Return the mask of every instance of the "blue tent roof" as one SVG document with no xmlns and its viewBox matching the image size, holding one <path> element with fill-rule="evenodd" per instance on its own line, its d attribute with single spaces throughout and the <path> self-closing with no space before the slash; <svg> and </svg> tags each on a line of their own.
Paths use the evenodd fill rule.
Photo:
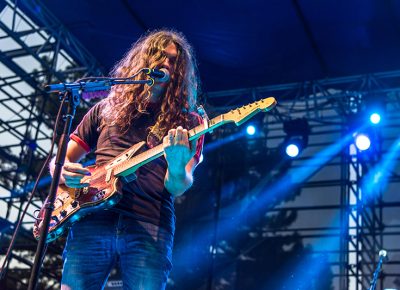
<svg viewBox="0 0 400 290">
<path fill-rule="evenodd" d="M 121 58 L 135 40 L 147 30 L 165 27 L 177 29 L 185 34 L 196 50 L 204 90 L 212 91 L 290 82 L 400 69 L 400 2 L 394 1 L 351 0 L 347 1 L 324 1 L 298 0 L 262 1 L 253 0 L 245 1 L 232 0 L 214 1 L 207 0 L 197 1 L 144 1 L 122 0 L 118 1 L 72 0 L 66 1 L 56 0 L 43 0 L 44 5 L 79 39 L 107 70 Z"/>
</svg>

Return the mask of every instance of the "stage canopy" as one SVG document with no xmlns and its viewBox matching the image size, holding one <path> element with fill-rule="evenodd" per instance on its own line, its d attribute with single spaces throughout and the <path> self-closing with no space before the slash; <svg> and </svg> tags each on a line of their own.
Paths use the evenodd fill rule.
<svg viewBox="0 0 400 290">
<path fill-rule="evenodd" d="M 312 1 L 308 0 L 302 1 L 293 0 L 267 1 L 252 0 L 248 1 L 213 1 L 209 0 L 195 1 L 144 1 L 122 0 L 115 1 L 75 0 L 64 1 L 58 0 L 43 0 L 44 5 L 77 37 L 98 60 L 106 73 L 121 58 L 135 40 L 146 31 L 161 27 L 174 28 L 183 32 L 194 46 L 198 57 L 204 91 L 212 91 L 268 85 L 359 74 L 396 70 L 400 69 L 400 28 L 398 24 L 400 16 L 400 1 L 383 1 Z M 33 19 L 32 11 L 26 11 Z"/>
</svg>

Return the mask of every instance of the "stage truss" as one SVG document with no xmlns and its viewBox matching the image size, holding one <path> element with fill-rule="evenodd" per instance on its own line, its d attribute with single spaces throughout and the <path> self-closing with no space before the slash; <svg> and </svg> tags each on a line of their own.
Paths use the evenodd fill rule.
<svg viewBox="0 0 400 290">
<path fill-rule="evenodd" d="M 368 110 L 373 107 L 385 108 L 385 123 L 375 130 L 374 147 L 368 154 L 358 151 L 353 144 L 349 144 L 336 153 L 334 157 L 314 171 L 300 184 L 302 194 L 294 200 L 267 210 L 272 213 L 295 211 L 299 219 L 291 227 L 279 230 L 265 228 L 262 236 L 266 237 L 295 234 L 299 234 L 305 243 L 315 247 L 315 253 L 327 255 L 333 272 L 335 289 L 367 289 L 378 261 L 378 251 L 385 248 L 391 255 L 391 261 L 385 265 L 385 272 L 381 277 L 379 289 L 392 288 L 399 285 L 398 277 L 400 269 L 399 248 L 397 243 L 400 233 L 398 229 L 400 224 L 395 212 L 400 205 L 400 198 L 395 194 L 399 181 L 398 154 L 393 154 L 390 148 L 398 150 L 400 117 L 399 113 L 400 103 L 399 97 L 400 71 L 387 72 L 305 82 L 209 93 L 204 96 L 211 109 L 219 113 L 243 104 L 243 100 L 252 101 L 271 96 L 277 97 L 278 108 L 262 120 L 263 132 L 257 137 L 267 150 L 281 145 L 285 137 L 283 126 L 284 121 L 305 118 L 311 126 L 308 146 L 298 159 L 294 160 L 285 176 L 290 179 L 292 173 L 298 174 L 297 168 L 307 168 L 311 164 L 315 165 L 315 156 L 337 143 L 357 127 L 368 123 Z M 382 160 L 391 153 L 394 160 L 387 177 L 387 187 L 374 189 L 378 192 L 372 200 L 366 199 L 361 186 L 367 173 L 382 166 Z M 316 222 L 314 215 L 321 216 L 321 220 Z M 253 244 L 259 244 L 260 240 L 256 238 Z M 334 198 L 328 197 L 323 193 L 334 195 Z M 334 215 L 336 220 L 328 222 L 329 218 L 333 219 Z M 321 199 L 321 195 L 325 195 L 325 200 Z M 257 172 L 261 177 L 264 172 Z"/>
<path fill-rule="evenodd" d="M 0 254 L 3 259 L 15 224 L 26 204 L 27 196 L 32 188 L 37 173 L 49 151 L 56 111 L 59 105 L 58 96 L 47 94 L 44 90 L 44 84 L 72 81 L 84 75 L 101 75 L 101 68 L 94 58 L 57 19 L 53 16 L 37 1 L 2 1 L 0 3 L 0 69 L 1 73 L 0 84 L 0 202 Z M 36 242 L 32 237 L 30 232 L 34 218 L 34 210 L 39 209 L 42 203 L 41 193 L 48 188 L 49 178 L 46 171 L 47 178 L 43 179 L 38 193 L 34 199 L 26 218 L 7 270 L 7 281 L 1 281 L 2 288 L 11 285 L 17 290 L 26 287 L 32 265 L 32 255 L 36 248 Z M 59 287 L 60 264 L 52 271 L 44 269 L 43 276 L 48 289 Z M 60 261 L 61 245 L 51 245 L 48 250 L 49 254 L 48 262 Z M 89 104 L 84 102 L 80 105 L 87 108 Z M 37 18 L 28 17 L 28 14 Z"/>
</svg>

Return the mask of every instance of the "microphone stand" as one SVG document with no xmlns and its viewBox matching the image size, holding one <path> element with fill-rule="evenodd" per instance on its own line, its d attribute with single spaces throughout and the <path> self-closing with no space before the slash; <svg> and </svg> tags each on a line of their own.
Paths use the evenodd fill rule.
<svg viewBox="0 0 400 290">
<path fill-rule="evenodd" d="M 61 171 L 65 161 L 67 146 L 71 129 L 72 121 L 74 119 L 76 108 L 80 103 L 82 92 L 91 92 L 105 90 L 109 90 L 113 84 L 146 84 L 151 85 L 154 83 L 154 79 L 142 80 L 132 80 L 131 78 L 123 79 L 118 79 L 104 78 L 100 81 L 88 82 L 66 83 L 49 85 L 45 87 L 46 91 L 53 92 L 65 93 L 66 101 L 68 105 L 67 112 L 65 116 L 65 122 L 62 135 L 59 141 L 59 147 L 55 161 L 55 167 L 48 197 L 44 206 L 45 210 L 45 214 L 43 220 L 43 224 L 41 230 L 40 237 L 35 255 L 35 258 L 29 282 L 28 290 L 35 290 L 36 288 L 46 248 L 46 243 L 51 215 L 54 208 L 54 203 L 61 173 Z"/>
<path fill-rule="evenodd" d="M 369 286 L 368 290 L 374 290 L 376 289 L 376 285 L 378 278 L 380 272 L 382 267 L 383 262 L 387 260 L 388 259 L 387 254 L 388 253 L 384 250 L 380 250 L 382 251 L 379 251 L 379 261 L 375 271 L 373 275 L 373 278 L 370 283 L 370 288 Z"/>
</svg>

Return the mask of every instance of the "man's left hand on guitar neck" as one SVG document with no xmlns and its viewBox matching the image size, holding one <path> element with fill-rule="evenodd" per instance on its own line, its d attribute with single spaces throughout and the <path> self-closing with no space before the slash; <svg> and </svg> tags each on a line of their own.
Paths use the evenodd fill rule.
<svg viewBox="0 0 400 290">
<path fill-rule="evenodd" d="M 196 152 L 196 141 L 189 142 L 188 137 L 188 131 L 180 126 L 178 128 L 169 130 L 168 135 L 164 137 L 163 141 L 164 153 L 165 158 L 168 164 L 168 167 L 164 183 L 167 190 L 176 197 L 182 194 L 190 188 L 193 182 L 193 171 L 197 164 L 197 160 L 193 158 Z"/>
</svg>

